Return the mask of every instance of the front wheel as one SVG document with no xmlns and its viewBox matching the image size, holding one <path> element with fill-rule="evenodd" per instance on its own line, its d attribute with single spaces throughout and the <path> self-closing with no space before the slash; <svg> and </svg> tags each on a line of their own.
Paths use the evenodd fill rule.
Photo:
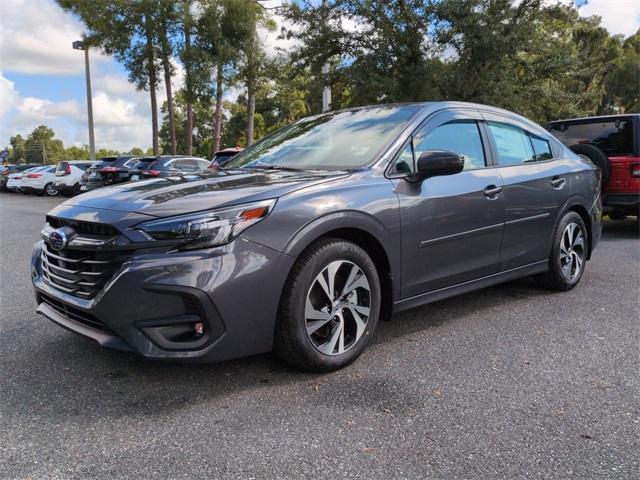
<svg viewBox="0 0 640 480">
<path fill-rule="evenodd" d="M 344 367 L 354 361 L 366 347 L 375 329 L 379 317 L 381 297 L 380 283 L 375 264 L 363 249 L 353 243 L 339 239 L 326 239 L 319 241 L 302 254 L 294 267 L 286 284 L 281 301 L 275 339 L 275 351 L 281 358 L 294 367 L 317 372 L 329 371 Z"/>
<path fill-rule="evenodd" d="M 45 185 L 44 189 L 44 193 L 48 196 L 50 197 L 57 196 L 59 192 L 54 187 L 53 183 L 49 183 Z"/>
<path fill-rule="evenodd" d="M 575 287 L 579 282 L 583 274 L 586 265 L 588 246 L 588 241 L 586 227 L 581 217 L 576 212 L 568 211 L 561 219 L 554 233 L 552 250 L 549 260 L 549 271 L 536 277 L 541 286 L 554 290 L 567 291 Z"/>
</svg>

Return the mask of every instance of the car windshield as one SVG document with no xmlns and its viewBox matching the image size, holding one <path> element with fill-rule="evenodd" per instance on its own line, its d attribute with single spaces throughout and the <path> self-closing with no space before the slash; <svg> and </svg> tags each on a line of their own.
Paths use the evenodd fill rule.
<svg viewBox="0 0 640 480">
<path fill-rule="evenodd" d="M 288 168 L 306 170 L 334 170 L 358 168 L 371 163 L 379 152 L 403 129 L 411 118 L 421 109 L 421 105 L 404 105 L 402 106 L 381 106 L 319 115 L 301 120 L 279 130 L 240 153 L 227 163 L 224 169 L 243 168 Z"/>
</svg>

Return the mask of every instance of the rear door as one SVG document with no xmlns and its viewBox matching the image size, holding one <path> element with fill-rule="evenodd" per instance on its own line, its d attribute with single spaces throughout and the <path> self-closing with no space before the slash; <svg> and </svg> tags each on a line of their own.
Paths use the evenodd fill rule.
<svg viewBox="0 0 640 480">
<path fill-rule="evenodd" d="M 504 217 L 504 201 L 501 176 L 492 164 L 490 151 L 486 137 L 479 124 L 481 118 L 477 110 L 453 110 L 437 114 L 429 119 L 419 128 L 398 156 L 391 174 L 399 200 L 402 225 L 402 297 L 407 298 L 496 273 L 499 267 L 499 253 Z M 412 183 L 402 177 L 415 170 L 415 160 L 426 150 L 448 150 L 464 155 L 465 161 L 464 170 L 458 174 L 428 178 L 420 183 Z"/>
<path fill-rule="evenodd" d="M 555 157 L 549 139 L 542 135 L 525 130 L 526 126 L 510 119 L 493 113 L 485 113 L 486 126 L 505 189 L 505 223 L 502 243 L 500 269 L 505 271 L 548 259 L 550 240 L 560 208 L 570 196 L 567 165 Z"/>
</svg>

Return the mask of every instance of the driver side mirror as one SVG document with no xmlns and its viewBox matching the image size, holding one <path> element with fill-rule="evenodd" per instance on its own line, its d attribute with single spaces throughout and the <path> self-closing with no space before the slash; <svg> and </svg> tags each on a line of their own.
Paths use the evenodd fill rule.
<svg viewBox="0 0 640 480">
<path fill-rule="evenodd" d="M 462 171 L 464 167 L 464 156 L 451 151 L 437 150 L 430 150 L 422 153 L 417 161 L 417 171 L 415 175 L 421 179 L 425 179 L 430 177 L 456 174 Z"/>
</svg>

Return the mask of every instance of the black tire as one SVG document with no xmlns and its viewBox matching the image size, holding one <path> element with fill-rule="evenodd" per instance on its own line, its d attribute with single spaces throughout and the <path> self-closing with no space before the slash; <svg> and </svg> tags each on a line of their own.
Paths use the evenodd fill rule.
<svg viewBox="0 0 640 480">
<path fill-rule="evenodd" d="M 608 183 L 610 176 L 610 162 L 607 155 L 600 149 L 594 145 L 586 144 L 576 144 L 570 147 L 569 147 L 574 153 L 588 157 L 601 171 L 602 184 L 604 185 Z"/>
<path fill-rule="evenodd" d="M 53 187 L 51 182 L 47 184 L 44 187 L 42 195 L 45 195 L 51 197 L 57 196 L 60 193 L 54 188 Z"/>
<path fill-rule="evenodd" d="M 549 259 L 548 271 L 536 277 L 538 284 L 544 288 L 561 291 L 567 291 L 573 289 L 579 282 L 584 272 L 586 266 L 588 249 L 588 234 L 584 223 L 580 215 L 573 211 L 569 211 L 564 214 L 557 226 L 553 236 L 551 253 Z M 567 255 L 567 241 L 568 229 L 571 224 L 578 228 L 583 240 L 582 249 L 575 245 L 568 249 L 569 253 Z M 576 255 L 580 258 L 580 262 L 579 271 L 576 271 L 574 276 L 573 265 L 577 264 Z M 572 237 L 575 239 L 579 238 L 576 232 Z"/>
<path fill-rule="evenodd" d="M 275 351 L 278 356 L 295 368 L 316 372 L 325 372 L 341 368 L 353 362 L 366 347 L 374 331 L 380 315 L 381 289 L 378 274 L 374 263 L 364 250 L 355 244 L 341 239 L 329 238 L 319 240 L 301 254 L 293 268 L 286 283 L 281 300 L 275 334 Z M 341 308 L 339 303 L 347 298 L 352 299 L 351 295 L 335 299 L 333 308 L 321 289 L 322 298 L 318 296 L 318 276 L 323 275 L 330 265 L 341 265 L 335 274 L 336 281 L 334 290 L 345 292 L 345 283 L 353 265 L 357 267 L 357 278 L 365 277 L 369 290 L 359 288 L 355 298 L 368 300 L 368 316 L 363 327 L 349 337 L 349 325 L 356 325 L 350 309 Z M 314 333 L 307 333 L 307 316 L 305 312 L 307 300 L 314 295 L 327 303 L 324 314 L 331 318 L 328 307 L 342 312 L 328 320 L 317 322 L 324 325 Z M 348 338 L 353 343 L 341 353 L 332 346 L 327 347 L 335 336 L 335 331 L 341 329 L 344 333 L 340 345 L 345 346 Z M 319 345 L 318 337 L 324 333 L 327 342 Z M 330 354 L 320 352 L 320 348 L 332 350 Z"/>
</svg>

